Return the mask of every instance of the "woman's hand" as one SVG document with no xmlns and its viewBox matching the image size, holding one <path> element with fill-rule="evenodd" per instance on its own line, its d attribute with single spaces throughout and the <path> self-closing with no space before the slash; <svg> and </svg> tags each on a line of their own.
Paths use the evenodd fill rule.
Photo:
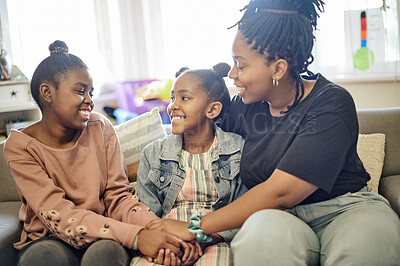
<svg viewBox="0 0 400 266">
<path fill-rule="evenodd" d="M 181 265 L 191 265 L 195 263 L 199 258 L 199 257 L 203 255 L 203 252 L 201 247 L 197 241 L 195 240 L 186 243 L 190 246 L 190 252 L 186 257 L 186 253 L 182 258 L 183 264 Z"/>
<path fill-rule="evenodd" d="M 183 240 L 187 241 L 191 241 L 195 239 L 195 235 L 189 232 L 187 228 L 188 228 L 189 223 L 187 222 L 180 221 L 171 219 L 157 219 L 150 222 L 146 225 L 146 229 L 155 230 L 159 230 L 170 233 L 177 236 Z"/>
<path fill-rule="evenodd" d="M 212 234 L 211 237 L 212 237 L 212 241 L 210 242 L 205 242 L 200 244 L 201 247 L 204 252 L 206 248 L 213 245 L 217 244 L 221 242 L 225 242 L 224 238 L 218 234 L 216 233 L 217 234 Z"/>
</svg>

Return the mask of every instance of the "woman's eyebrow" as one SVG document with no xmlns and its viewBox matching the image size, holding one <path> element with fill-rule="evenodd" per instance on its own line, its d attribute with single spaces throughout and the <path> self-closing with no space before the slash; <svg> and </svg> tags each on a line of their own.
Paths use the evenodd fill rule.
<svg viewBox="0 0 400 266">
<path fill-rule="evenodd" d="M 242 56 L 233 56 L 233 59 L 236 60 L 241 59 L 239 60 L 247 61 L 246 58 L 245 58 Z"/>
</svg>

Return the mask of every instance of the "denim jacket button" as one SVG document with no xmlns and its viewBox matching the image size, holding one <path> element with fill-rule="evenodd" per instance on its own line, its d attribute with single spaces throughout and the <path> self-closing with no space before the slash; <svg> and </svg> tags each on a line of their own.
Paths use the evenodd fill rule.
<svg viewBox="0 0 400 266">
<path fill-rule="evenodd" d="M 161 182 L 164 182 L 165 181 L 165 177 L 163 176 L 161 176 L 160 179 Z"/>
<path fill-rule="evenodd" d="M 219 176 L 217 176 L 216 175 L 215 180 L 218 184 L 220 181 L 220 180 Z"/>
</svg>

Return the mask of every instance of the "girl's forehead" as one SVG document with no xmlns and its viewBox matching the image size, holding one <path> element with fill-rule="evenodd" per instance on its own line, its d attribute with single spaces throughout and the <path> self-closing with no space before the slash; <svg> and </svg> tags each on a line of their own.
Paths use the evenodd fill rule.
<svg viewBox="0 0 400 266">
<path fill-rule="evenodd" d="M 71 70 L 63 74 L 58 81 L 60 87 L 71 88 L 75 87 L 76 86 L 82 86 L 92 91 L 94 90 L 93 85 L 93 80 L 90 74 L 87 70 L 83 69 L 80 69 L 76 70 Z"/>
<path fill-rule="evenodd" d="M 74 69 L 67 71 L 63 76 L 64 80 L 78 79 L 92 82 L 93 81 L 92 77 L 87 69 Z"/>
<path fill-rule="evenodd" d="M 192 74 L 188 73 L 184 73 L 177 78 L 173 86 L 172 90 L 176 93 L 180 90 L 184 89 L 187 90 L 193 91 L 198 90 L 200 90 L 200 82 L 199 78 Z"/>
</svg>

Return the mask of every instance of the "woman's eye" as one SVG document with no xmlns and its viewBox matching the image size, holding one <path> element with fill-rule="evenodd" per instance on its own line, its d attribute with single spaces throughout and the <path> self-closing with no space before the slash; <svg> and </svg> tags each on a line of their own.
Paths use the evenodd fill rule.
<svg viewBox="0 0 400 266">
<path fill-rule="evenodd" d="M 84 90 L 77 90 L 77 92 L 79 95 L 83 95 L 84 94 Z"/>
<path fill-rule="evenodd" d="M 182 98 L 183 101 L 189 100 L 189 98 L 184 96 Z"/>
<path fill-rule="evenodd" d="M 236 62 L 234 63 L 236 67 L 238 70 L 242 70 L 243 68 L 243 66 L 240 66 L 239 62 Z"/>
</svg>

